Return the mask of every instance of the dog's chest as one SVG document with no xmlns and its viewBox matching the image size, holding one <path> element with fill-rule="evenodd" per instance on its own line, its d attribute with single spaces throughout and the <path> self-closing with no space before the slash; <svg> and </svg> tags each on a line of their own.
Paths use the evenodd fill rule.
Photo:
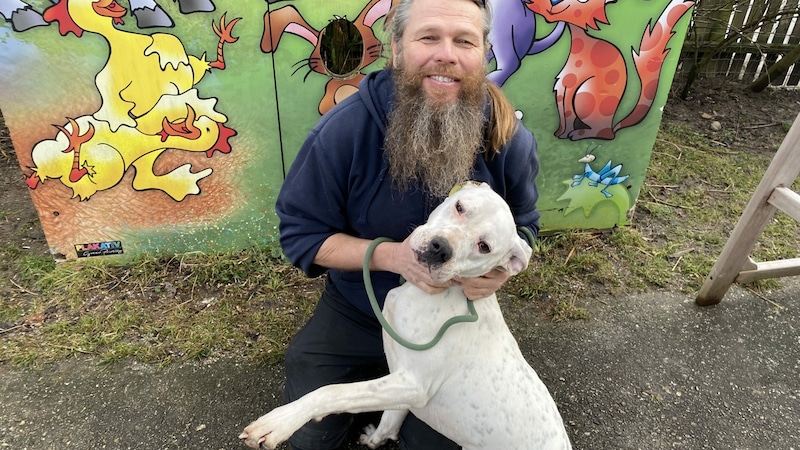
<svg viewBox="0 0 800 450">
<path fill-rule="evenodd" d="M 527 389 L 537 376 L 524 359 L 515 340 L 505 324 L 496 296 L 473 302 L 478 316 L 477 321 L 457 323 L 446 329 L 440 339 L 432 348 L 422 351 L 408 349 L 384 332 L 384 347 L 390 368 L 412 368 L 428 387 L 437 391 L 447 390 L 449 395 L 456 397 L 474 395 L 471 391 L 477 386 L 486 387 L 493 397 L 497 397 L 498 390 L 508 390 L 504 383 Z M 384 309 L 384 314 L 397 333 L 405 339 L 416 344 L 428 343 L 439 333 L 446 322 L 456 316 L 463 316 L 469 313 L 466 299 L 458 288 L 452 288 L 443 293 L 431 296 L 418 296 L 416 287 L 403 287 L 393 296 L 391 292 Z M 496 402 L 496 398 L 491 398 L 488 403 Z"/>
<path fill-rule="evenodd" d="M 492 297 L 474 302 L 479 319 L 472 323 L 458 323 L 447 329 L 439 343 L 429 350 L 417 351 L 405 348 L 384 333 L 384 344 L 390 369 L 409 371 L 425 390 L 434 393 L 423 408 L 412 409 L 413 413 L 436 429 L 470 449 L 569 448 L 559 413 L 546 387 L 525 360 L 504 321 L 496 297 Z M 389 293 L 384 310 L 386 318 L 400 335 L 415 343 L 427 342 L 435 336 L 444 322 L 454 316 L 468 314 L 466 299 L 459 289 L 428 297 L 412 286 L 403 286 Z"/>
<path fill-rule="evenodd" d="M 383 311 L 384 315 L 393 328 L 406 340 L 416 343 L 430 342 L 440 331 L 445 323 L 454 318 L 469 315 L 468 301 L 459 287 L 455 287 L 434 295 L 426 295 L 418 288 L 408 283 L 391 291 L 387 297 Z M 477 322 L 458 323 L 446 329 L 441 341 L 437 345 L 441 349 L 433 349 L 437 353 L 444 353 L 447 347 L 470 348 L 492 343 L 497 338 L 485 339 L 507 329 L 495 296 L 472 303 L 478 314 Z"/>
</svg>

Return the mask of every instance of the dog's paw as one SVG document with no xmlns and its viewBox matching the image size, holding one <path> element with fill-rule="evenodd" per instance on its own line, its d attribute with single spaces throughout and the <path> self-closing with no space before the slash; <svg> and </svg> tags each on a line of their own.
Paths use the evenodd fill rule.
<svg viewBox="0 0 800 450">
<path fill-rule="evenodd" d="M 267 441 L 269 434 L 264 435 L 254 422 L 244 429 L 244 431 L 237 437 L 247 446 L 251 448 L 273 450 L 281 441 L 271 443 Z"/>
<path fill-rule="evenodd" d="M 246 427 L 239 437 L 243 442 L 246 445 L 251 448 L 273 450 L 281 443 L 285 441 L 290 435 L 286 436 L 282 436 L 279 432 L 271 431 L 269 427 L 262 426 L 256 421 Z"/>
<path fill-rule="evenodd" d="M 237 437 L 248 447 L 257 449 L 261 448 L 262 441 L 261 437 L 254 434 L 252 430 L 248 431 L 251 428 L 252 424 L 249 426 Z"/>
<path fill-rule="evenodd" d="M 274 449 L 280 444 L 285 441 L 298 429 L 309 420 L 296 412 L 295 404 L 288 404 L 273 410 L 269 413 L 259 418 L 246 427 L 239 436 L 245 445 L 252 448 L 257 448 Z"/>
<path fill-rule="evenodd" d="M 376 449 L 384 445 L 388 439 L 397 440 L 397 436 L 384 435 L 377 430 L 374 424 L 370 424 L 363 429 L 358 442 L 359 444 L 364 445 L 372 449 Z"/>
</svg>

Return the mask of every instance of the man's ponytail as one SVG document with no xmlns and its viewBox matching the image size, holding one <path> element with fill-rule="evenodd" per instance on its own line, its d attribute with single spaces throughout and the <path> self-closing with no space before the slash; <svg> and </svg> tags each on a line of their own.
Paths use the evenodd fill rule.
<svg viewBox="0 0 800 450">
<path fill-rule="evenodd" d="M 490 81 L 486 83 L 488 90 L 489 100 L 491 104 L 491 115 L 489 119 L 488 139 L 486 145 L 486 157 L 490 159 L 497 154 L 511 139 L 516 131 L 518 124 L 518 120 L 516 116 L 516 111 L 500 88 Z"/>
</svg>

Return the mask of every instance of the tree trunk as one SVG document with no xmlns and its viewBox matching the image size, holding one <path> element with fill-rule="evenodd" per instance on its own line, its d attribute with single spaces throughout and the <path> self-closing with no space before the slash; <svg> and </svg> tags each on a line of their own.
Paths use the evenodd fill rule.
<svg viewBox="0 0 800 450">
<path fill-rule="evenodd" d="M 782 58 L 771 66 L 748 87 L 752 92 L 760 92 L 767 88 L 773 80 L 783 75 L 787 71 L 790 66 L 800 60 L 800 43 Z"/>
</svg>

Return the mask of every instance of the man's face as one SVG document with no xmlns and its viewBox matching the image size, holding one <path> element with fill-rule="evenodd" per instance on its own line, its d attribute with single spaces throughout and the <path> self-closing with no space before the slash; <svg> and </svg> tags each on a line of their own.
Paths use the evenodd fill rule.
<svg viewBox="0 0 800 450">
<path fill-rule="evenodd" d="M 409 20 L 400 42 L 392 42 L 393 60 L 411 74 L 420 73 L 422 88 L 428 99 L 436 103 L 454 103 L 462 87 L 462 80 L 469 77 L 485 77 L 484 71 L 486 51 L 482 29 L 482 13 L 478 6 L 466 0 L 415 0 L 411 6 Z"/>
</svg>

